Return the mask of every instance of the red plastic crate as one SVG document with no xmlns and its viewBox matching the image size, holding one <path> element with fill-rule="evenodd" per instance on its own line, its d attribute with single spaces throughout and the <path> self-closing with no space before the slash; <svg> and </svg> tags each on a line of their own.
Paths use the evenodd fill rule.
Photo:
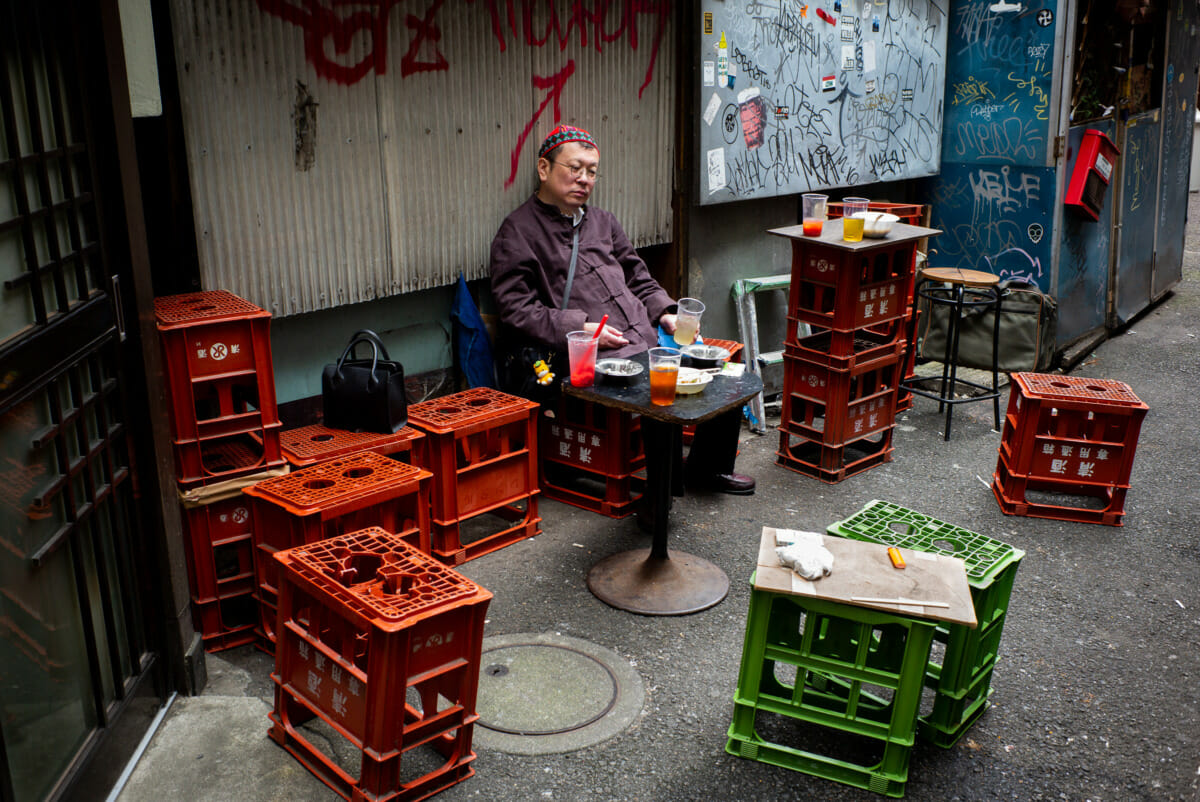
<svg viewBox="0 0 1200 802">
<path fill-rule="evenodd" d="M 904 366 L 903 379 L 898 392 L 897 405 L 897 413 L 911 408 L 913 404 L 913 394 L 904 383 L 916 378 L 916 364 L 917 350 L 914 345 L 915 341 L 915 332 L 919 330 L 919 324 L 921 312 L 910 304 L 904 323 L 905 328 L 904 345 L 902 356 Z"/>
<path fill-rule="evenodd" d="M 197 441 L 176 441 L 173 445 L 177 481 L 184 490 L 248 476 L 285 465 L 280 448 L 279 428 L 278 423 L 260 433 L 258 437 L 248 434 Z"/>
<path fill-rule="evenodd" d="M 911 293 L 915 263 L 915 241 L 906 241 L 865 251 L 849 251 L 814 241 L 793 240 L 793 257 L 788 309 L 789 317 L 810 325 L 844 331 L 882 324 L 904 316 L 907 308 L 906 300 Z"/>
<path fill-rule="evenodd" d="M 1111 380 L 1020 372 L 1012 374 L 1012 386 L 1001 439 L 1000 454 L 1013 474 L 1058 481 L 1068 480 L 1086 485 L 1128 485 L 1141 426 L 1148 409 L 1125 383 Z"/>
<path fill-rule="evenodd" d="M 258 430 L 279 424 L 269 334 L 270 314 L 261 308 L 224 290 L 161 297 L 154 300 L 156 322 L 163 350 L 171 426 L 176 440 L 193 440 Z"/>
<path fill-rule="evenodd" d="M 901 362 L 898 357 L 893 356 L 862 363 L 851 370 L 838 370 L 784 354 L 784 379 L 780 428 L 785 431 L 830 445 L 839 445 L 891 427 L 895 424 L 896 401 Z"/>
<path fill-rule="evenodd" d="M 275 672 L 276 698 L 269 735 L 344 799 L 406 801 L 424 799 L 472 776 L 475 753 L 471 750 L 485 617 L 491 593 L 379 528 L 372 528 L 276 553 L 281 579 Z M 359 776 L 351 774 L 337 756 L 348 748 L 358 753 Z M 305 726 L 318 720 L 324 727 Z"/>
<path fill-rule="evenodd" d="M 538 480 L 537 403 L 482 386 L 408 407 L 409 424 L 425 433 L 427 467 L 433 472 L 431 540 L 434 554 L 448 563 L 459 564 L 540 532 L 537 510 Z M 469 539 L 463 525 L 470 521 L 473 528 L 486 521 L 479 517 L 486 513 L 502 521 L 499 530 Z"/>
<path fill-rule="evenodd" d="M 254 589 L 253 542 L 253 523 L 250 501 L 240 494 L 202 506 L 182 509 L 182 516 L 184 524 L 190 587 L 193 601 L 208 602 L 221 598 L 250 592 Z"/>
<path fill-rule="evenodd" d="M 869 202 L 867 210 L 885 212 L 893 214 L 900 218 L 900 222 L 915 226 L 925 226 L 928 206 L 921 204 L 908 204 L 884 202 Z M 831 219 L 842 218 L 844 203 L 839 201 L 832 201 L 827 203 L 827 216 Z"/>
<path fill-rule="evenodd" d="M 280 436 L 282 453 L 290 465 L 300 468 L 310 466 L 320 462 L 362 451 L 369 451 L 388 456 L 399 455 L 400 460 L 422 468 L 421 455 L 423 448 L 424 433 L 407 426 L 395 433 L 354 432 L 331 428 L 319 423 L 281 432 Z"/>
<path fill-rule="evenodd" d="M 743 344 L 736 341 L 703 337 L 703 344 L 724 348 L 730 353 L 728 361 L 733 362 L 742 362 L 742 356 Z"/>
<path fill-rule="evenodd" d="M 623 518 L 630 514 L 644 487 L 644 476 L 634 475 L 644 470 L 645 458 L 640 431 L 640 417 L 629 412 L 601 406 L 563 395 L 560 400 L 554 418 L 539 415 L 540 485 L 542 496 L 616 518 Z"/>
<path fill-rule="evenodd" d="M 430 552 L 429 487 L 430 472 L 370 451 L 362 451 L 259 482 L 243 490 L 253 503 L 256 589 L 260 599 L 272 604 L 278 591 L 278 569 L 272 555 L 277 551 L 319 541 L 347 532 L 371 526 L 381 527 L 426 553 Z M 264 633 L 270 641 L 275 634 L 265 625 Z"/>
<path fill-rule="evenodd" d="M 780 431 L 780 447 L 777 452 L 777 463 L 786 468 L 831 484 L 840 482 L 851 476 L 890 461 L 893 453 L 892 440 L 894 425 L 875 435 L 837 445 L 829 445 L 817 440 Z"/>
<path fill-rule="evenodd" d="M 898 358 L 906 349 L 906 326 L 904 318 L 900 318 L 876 327 L 843 331 L 812 327 L 811 333 L 802 337 L 798 336 L 800 321 L 796 318 L 790 316 L 785 342 L 785 354 L 841 370 L 850 370 L 862 363 L 887 358 Z"/>
<path fill-rule="evenodd" d="M 204 649 L 210 653 L 251 643 L 256 639 L 254 628 L 258 621 L 258 607 L 256 599 L 250 592 L 204 602 L 193 600 L 192 607 L 194 626 L 201 634 Z"/>
<path fill-rule="evenodd" d="M 1124 507 L 1128 485 L 1108 485 L 1086 484 L 1071 480 L 1048 479 L 1043 477 L 1018 474 L 1011 471 L 1005 458 L 1001 455 L 993 476 L 992 490 L 1003 513 L 1010 515 L 1034 517 L 1084 523 L 1093 523 L 1117 526 L 1123 525 Z"/>
</svg>

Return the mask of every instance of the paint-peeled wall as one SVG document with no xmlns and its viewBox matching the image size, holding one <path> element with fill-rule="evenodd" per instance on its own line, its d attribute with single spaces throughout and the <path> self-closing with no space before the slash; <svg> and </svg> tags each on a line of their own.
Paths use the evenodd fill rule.
<svg viewBox="0 0 1200 802">
<path fill-rule="evenodd" d="M 1036 282 L 1044 291 L 1052 290 L 1052 233 L 1056 196 L 1052 149 L 1055 28 L 1060 22 L 1051 8 L 1031 9 L 1021 3 L 976 1 L 952 3 L 950 17 L 941 176 L 926 182 L 927 202 L 931 203 L 931 224 L 945 232 L 931 241 L 930 266 L 954 266 L 996 273 L 1004 278 L 1021 278 Z"/>
</svg>

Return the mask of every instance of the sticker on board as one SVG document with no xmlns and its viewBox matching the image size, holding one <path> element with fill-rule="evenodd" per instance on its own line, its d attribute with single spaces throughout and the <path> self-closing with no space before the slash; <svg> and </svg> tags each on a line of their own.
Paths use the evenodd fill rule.
<svg viewBox="0 0 1200 802">
<path fill-rule="evenodd" d="M 836 75 L 828 75 L 823 77 L 822 78 L 822 91 L 833 91 L 836 87 Z"/>
</svg>

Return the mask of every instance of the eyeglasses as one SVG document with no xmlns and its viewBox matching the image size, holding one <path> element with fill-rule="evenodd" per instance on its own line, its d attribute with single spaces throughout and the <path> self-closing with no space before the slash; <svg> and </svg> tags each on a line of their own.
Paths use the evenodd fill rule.
<svg viewBox="0 0 1200 802">
<path fill-rule="evenodd" d="M 572 165 L 556 161 L 552 164 L 563 166 L 569 173 L 572 179 L 577 180 L 585 176 L 588 181 L 595 182 L 599 176 L 596 168 L 587 168 L 583 165 Z"/>
</svg>

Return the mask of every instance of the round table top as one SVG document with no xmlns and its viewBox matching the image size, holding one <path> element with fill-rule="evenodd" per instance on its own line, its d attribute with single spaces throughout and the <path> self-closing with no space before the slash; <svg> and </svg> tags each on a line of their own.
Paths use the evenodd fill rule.
<svg viewBox="0 0 1200 802">
<path fill-rule="evenodd" d="M 921 271 L 921 279 L 974 287 L 990 287 L 998 285 L 1000 278 L 993 274 L 981 271 L 948 267 L 926 268 Z"/>
</svg>

